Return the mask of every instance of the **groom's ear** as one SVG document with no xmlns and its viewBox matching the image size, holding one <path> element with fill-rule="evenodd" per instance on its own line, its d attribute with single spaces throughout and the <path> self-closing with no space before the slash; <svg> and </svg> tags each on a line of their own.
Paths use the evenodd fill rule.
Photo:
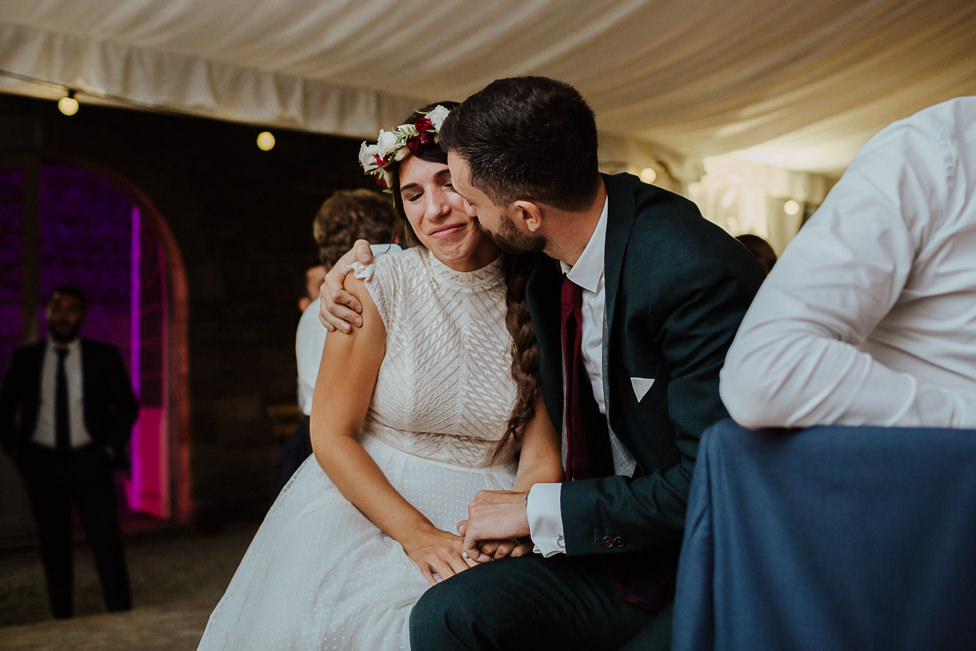
<svg viewBox="0 0 976 651">
<path fill-rule="evenodd" d="M 514 213 L 513 218 L 516 222 L 520 222 L 530 233 L 537 233 L 542 226 L 543 216 L 543 211 L 540 205 L 534 202 L 526 200 L 517 200 L 512 204 Z"/>
</svg>

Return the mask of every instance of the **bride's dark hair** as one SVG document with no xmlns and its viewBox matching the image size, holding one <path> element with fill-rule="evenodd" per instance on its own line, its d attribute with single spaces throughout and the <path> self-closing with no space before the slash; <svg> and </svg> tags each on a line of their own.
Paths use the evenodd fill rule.
<svg viewBox="0 0 976 651">
<path fill-rule="evenodd" d="M 506 286 L 506 326 L 512 338 L 512 358 L 511 373 L 517 387 L 517 400 L 505 432 L 495 450 L 491 461 L 495 461 L 512 442 L 520 443 L 526 426 L 534 416 L 536 403 L 540 395 L 538 347 L 535 332 L 525 300 L 525 274 L 519 257 L 504 254 L 503 264 Z M 399 217 L 399 230 L 408 246 L 421 245 L 407 219 L 400 194 L 399 164 L 392 171 L 392 194 L 396 211 Z M 447 154 L 437 143 L 415 151 L 410 154 L 428 162 L 447 163 Z M 456 102 L 442 101 L 430 104 L 413 112 L 404 119 L 402 123 L 412 123 L 439 105 L 451 110 L 460 105 Z"/>
<path fill-rule="evenodd" d="M 506 432 L 496 448 L 493 458 L 494 461 L 512 440 L 520 444 L 526 426 L 535 415 L 535 407 L 541 392 L 539 376 L 539 352 L 534 328 L 525 299 L 525 273 L 521 257 L 503 254 L 506 286 L 506 326 L 512 338 L 512 359 L 511 374 L 517 386 L 518 394 L 517 401 L 507 425 Z"/>
</svg>

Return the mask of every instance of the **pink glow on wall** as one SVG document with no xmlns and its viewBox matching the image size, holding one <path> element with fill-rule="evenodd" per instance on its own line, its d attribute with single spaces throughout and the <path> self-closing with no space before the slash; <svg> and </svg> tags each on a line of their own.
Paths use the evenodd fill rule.
<svg viewBox="0 0 976 651">
<path fill-rule="evenodd" d="M 140 396 L 140 339 L 139 335 L 140 311 L 140 301 L 141 215 L 138 206 L 133 205 L 131 209 L 130 264 L 130 371 L 136 396 Z"/>
</svg>

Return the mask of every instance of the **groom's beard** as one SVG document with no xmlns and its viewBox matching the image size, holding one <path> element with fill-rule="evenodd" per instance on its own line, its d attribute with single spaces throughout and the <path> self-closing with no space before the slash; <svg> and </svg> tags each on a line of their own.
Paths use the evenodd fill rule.
<svg viewBox="0 0 976 651">
<path fill-rule="evenodd" d="M 505 254 L 520 254 L 540 251 L 544 249 L 546 242 L 544 237 L 536 235 L 529 235 L 518 230 L 511 218 L 504 214 L 500 218 L 500 227 L 498 233 L 492 233 L 482 226 L 482 229 Z"/>
</svg>

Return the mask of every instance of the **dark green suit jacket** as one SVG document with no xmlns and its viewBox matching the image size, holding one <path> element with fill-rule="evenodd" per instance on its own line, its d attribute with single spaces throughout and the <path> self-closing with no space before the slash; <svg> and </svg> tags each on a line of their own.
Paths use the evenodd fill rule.
<svg viewBox="0 0 976 651">
<path fill-rule="evenodd" d="M 728 416 L 719 398 L 719 371 L 740 322 L 764 276 L 763 268 L 739 242 L 703 217 L 692 202 L 626 174 L 604 177 L 609 199 L 605 260 L 606 320 L 604 346 L 604 383 L 609 425 L 638 462 L 634 478 L 615 476 L 563 484 L 561 505 L 567 555 L 612 554 L 664 547 L 674 549 L 680 544 L 689 489 L 701 434 L 711 424 Z M 563 399 L 559 301 L 561 277 L 558 263 L 540 255 L 531 260 L 525 291 L 539 341 L 543 397 L 552 422 L 561 430 Z M 640 399 L 631 378 L 655 381 Z"/>
</svg>

